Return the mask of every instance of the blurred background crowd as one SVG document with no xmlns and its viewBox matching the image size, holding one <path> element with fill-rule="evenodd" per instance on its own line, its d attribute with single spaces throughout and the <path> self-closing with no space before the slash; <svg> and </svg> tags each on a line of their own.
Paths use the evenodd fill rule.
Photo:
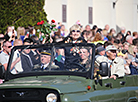
<svg viewBox="0 0 138 102">
<path fill-rule="evenodd" d="M 69 32 L 66 28 L 65 25 L 60 22 L 56 24 L 57 32 L 51 32 L 50 37 L 50 43 L 56 43 L 61 42 L 68 43 L 94 43 L 96 47 L 95 51 L 96 51 L 95 55 L 95 59 L 96 59 L 100 56 L 107 56 L 107 51 L 106 47 L 110 45 L 112 45 L 117 49 L 114 56 L 119 57 L 124 61 L 125 74 L 129 75 L 130 74 L 138 74 L 138 33 L 137 31 L 133 32 L 129 31 L 126 31 L 125 27 L 122 27 L 120 31 L 121 32 L 116 32 L 114 28 L 110 28 L 110 27 L 107 23 L 103 28 L 99 28 L 98 25 L 94 25 L 91 27 L 90 25 L 86 25 L 84 26 L 77 22 L 69 29 Z M 5 58 L 1 56 L 9 56 L 12 47 L 15 46 L 23 45 L 24 41 L 29 38 L 30 39 L 32 40 L 31 44 L 42 44 L 46 43 L 44 38 L 43 37 L 43 33 L 37 33 L 37 29 L 34 28 L 36 27 L 30 26 L 27 27 L 29 28 L 19 27 L 16 29 L 15 30 L 14 26 L 8 26 L 6 32 L 5 30 L 5 34 L 0 34 L 0 56 L 3 61 L 3 58 Z M 78 38 L 79 40 L 81 42 L 78 42 Z M 3 53 L 7 55 L 5 55 L 1 54 Z"/>
</svg>

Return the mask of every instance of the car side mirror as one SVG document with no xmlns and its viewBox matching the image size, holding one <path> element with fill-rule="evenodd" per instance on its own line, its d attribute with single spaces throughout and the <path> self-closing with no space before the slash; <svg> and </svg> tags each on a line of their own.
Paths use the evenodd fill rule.
<svg viewBox="0 0 138 102">
<path fill-rule="evenodd" d="M 4 79 L 5 77 L 5 69 L 3 65 L 0 65 L 0 79 Z"/>
<path fill-rule="evenodd" d="M 106 62 L 101 62 L 99 67 L 100 75 L 103 76 L 108 76 L 108 63 Z"/>
</svg>

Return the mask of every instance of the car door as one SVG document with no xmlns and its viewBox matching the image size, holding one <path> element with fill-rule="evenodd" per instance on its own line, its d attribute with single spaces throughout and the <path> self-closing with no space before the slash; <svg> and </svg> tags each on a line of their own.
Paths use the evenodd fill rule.
<svg viewBox="0 0 138 102">
<path fill-rule="evenodd" d="M 95 91 L 99 91 L 99 94 L 96 100 L 100 102 L 104 101 L 105 102 L 136 102 L 137 100 L 136 95 L 137 97 L 138 84 L 138 80 L 137 82 L 138 76 L 124 76 L 126 77 L 122 77 L 115 79 L 117 80 L 111 79 L 103 79 L 95 80 L 94 85 L 93 83 L 93 87 Z"/>
</svg>

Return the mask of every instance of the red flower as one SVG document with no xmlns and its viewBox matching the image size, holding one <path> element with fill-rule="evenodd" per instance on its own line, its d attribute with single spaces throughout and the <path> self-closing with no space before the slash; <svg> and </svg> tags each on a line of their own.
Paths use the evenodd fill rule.
<svg viewBox="0 0 138 102">
<path fill-rule="evenodd" d="M 37 23 L 37 25 L 42 25 L 44 23 L 43 19 L 42 21 Z"/>
<path fill-rule="evenodd" d="M 40 23 L 42 25 L 44 23 L 43 19 Z"/>
<path fill-rule="evenodd" d="M 51 20 L 52 23 L 55 23 L 55 20 Z"/>
<path fill-rule="evenodd" d="M 37 25 L 40 25 L 40 22 L 38 22 Z"/>
</svg>

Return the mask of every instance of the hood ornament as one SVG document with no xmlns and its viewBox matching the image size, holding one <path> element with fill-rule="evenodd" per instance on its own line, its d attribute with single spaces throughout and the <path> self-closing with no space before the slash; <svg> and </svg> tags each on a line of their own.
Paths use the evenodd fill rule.
<svg viewBox="0 0 138 102">
<path fill-rule="evenodd" d="M 21 97 L 25 95 L 25 92 L 16 92 L 16 94 L 17 94 Z"/>
</svg>

